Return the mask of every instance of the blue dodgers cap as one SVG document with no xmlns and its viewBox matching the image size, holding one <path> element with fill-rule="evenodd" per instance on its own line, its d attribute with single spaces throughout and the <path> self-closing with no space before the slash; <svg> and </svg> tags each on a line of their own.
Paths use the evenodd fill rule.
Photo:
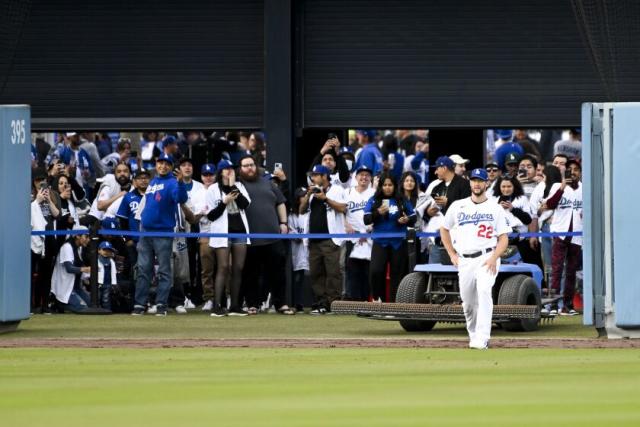
<svg viewBox="0 0 640 427">
<path fill-rule="evenodd" d="M 208 164 L 204 164 L 201 168 L 201 175 L 211 175 L 215 174 L 216 170 L 217 170 L 215 165 L 210 163 L 206 163 Z"/>
<path fill-rule="evenodd" d="M 477 168 L 472 170 L 470 175 L 470 179 L 478 179 L 483 181 L 487 181 L 488 179 L 488 174 L 486 170 L 481 168 Z"/>
<path fill-rule="evenodd" d="M 452 169 L 456 166 L 453 160 L 446 156 L 440 156 L 440 157 L 436 159 L 435 165 L 436 169 L 438 167 L 446 167 L 450 169 Z"/>
<path fill-rule="evenodd" d="M 496 136 L 500 139 L 504 140 L 508 140 L 512 139 L 513 131 L 509 129 L 495 129 L 494 132 Z"/>
<path fill-rule="evenodd" d="M 376 138 L 376 131 L 372 129 L 358 129 L 356 132 L 367 136 L 371 142 L 372 141 Z"/>
<path fill-rule="evenodd" d="M 361 172 L 367 172 L 373 176 L 373 172 L 371 169 L 364 165 L 361 165 L 356 171 L 356 175 L 357 175 Z"/>
<path fill-rule="evenodd" d="M 169 135 L 162 140 L 162 147 L 164 148 L 172 144 L 177 144 L 177 142 L 176 138 L 170 135 Z"/>
<path fill-rule="evenodd" d="M 101 221 L 101 228 L 104 229 L 110 230 L 114 230 L 118 229 L 118 225 L 115 218 L 111 217 L 107 218 L 106 218 Z"/>
<path fill-rule="evenodd" d="M 116 252 L 113 246 L 110 242 L 106 241 L 104 241 L 99 244 L 99 249 L 109 250 L 113 252 Z"/>
<path fill-rule="evenodd" d="M 320 164 L 318 164 L 314 166 L 310 173 L 311 174 L 319 174 L 330 175 L 330 172 L 328 168 Z"/>
<path fill-rule="evenodd" d="M 229 169 L 233 169 L 234 167 L 233 163 L 230 161 L 226 159 L 223 159 L 219 161 L 217 165 L 217 170 Z"/>
<path fill-rule="evenodd" d="M 174 160 L 172 156 L 165 154 L 167 153 L 163 153 L 157 158 L 156 162 L 158 162 L 162 161 L 170 163 L 172 165 L 174 164 Z"/>
</svg>

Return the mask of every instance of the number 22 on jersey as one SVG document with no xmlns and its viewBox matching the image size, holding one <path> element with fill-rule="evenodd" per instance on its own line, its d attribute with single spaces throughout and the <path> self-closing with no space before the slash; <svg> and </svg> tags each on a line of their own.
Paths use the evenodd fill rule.
<svg viewBox="0 0 640 427">
<path fill-rule="evenodd" d="M 483 224 L 480 224 L 478 228 L 477 236 L 483 238 L 491 239 L 493 236 L 493 231 L 494 231 L 492 226 L 487 226 Z"/>
</svg>

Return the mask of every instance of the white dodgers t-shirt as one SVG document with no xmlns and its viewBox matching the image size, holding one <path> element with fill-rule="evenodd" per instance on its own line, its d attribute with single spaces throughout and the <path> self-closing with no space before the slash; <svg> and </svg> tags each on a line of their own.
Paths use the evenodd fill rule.
<svg viewBox="0 0 640 427">
<path fill-rule="evenodd" d="M 502 234 L 510 233 L 512 229 L 504 213 L 504 209 L 493 201 L 489 199 L 481 203 L 474 203 L 470 197 L 453 202 L 446 213 L 443 226 L 451 232 L 453 246 L 457 253 L 462 255 L 476 252 L 497 246 L 497 237 Z"/>
<path fill-rule="evenodd" d="M 359 193 L 354 187 L 347 191 L 347 221 L 356 232 L 361 233 L 367 233 L 367 228 L 364 223 L 364 208 L 371 197 L 375 194 L 375 190 L 371 188 Z M 350 240 L 355 244 L 349 258 L 371 260 L 372 242 L 370 238 L 363 241 L 359 238 Z"/>
</svg>

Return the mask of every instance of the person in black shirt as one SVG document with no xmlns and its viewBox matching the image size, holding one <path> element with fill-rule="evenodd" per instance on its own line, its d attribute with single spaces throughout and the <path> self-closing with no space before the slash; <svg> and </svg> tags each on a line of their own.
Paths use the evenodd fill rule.
<svg viewBox="0 0 640 427">
<path fill-rule="evenodd" d="M 337 234 L 345 233 L 344 223 L 347 206 L 343 189 L 338 185 L 331 185 L 329 181 L 330 170 L 322 165 L 315 165 L 312 170 L 310 176 L 314 184 L 309 188 L 305 197 L 301 200 L 300 214 L 309 209 L 309 232 L 313 234 Z M 342 289 L 342 273 L 340 269 L 340 250 L 343 240 L 335 238 L 325 238 L 323 239 L 312 239 L 309 244 L 309 267 L 313 291 L 316 301 L 310 314 L 324 314 L 330 311 L 331 302 L 340 298 Z"/>
<path fill-rule="evenodd" d="M 441 156 L 436 161 L 436 175 L 441 182 L 433 188 L 431 195 L 435 202 L 435 206 L 426 210 L 426 216 L 433 217 L 441 213 L 443 216 L 454 201 L 470 197 L 471 194 L 469 182 L 455 173 L 455 163 L 448 156 Z M 435 244 L 429 247 L 429 263 L 440 263 L 442 259 L 443 250 L 440 238 L 435 238 Z"/>
</svg>

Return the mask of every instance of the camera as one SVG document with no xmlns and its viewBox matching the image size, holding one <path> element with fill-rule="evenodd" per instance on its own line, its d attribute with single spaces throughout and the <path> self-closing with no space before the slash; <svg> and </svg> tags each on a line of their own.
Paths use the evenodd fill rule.
<svg viewBox="0 0 640 427">
<path fill-rule="evenodd" d="M 322 192 L 322 188 L 318 186 L 313 186 L 311 189 L 312 193 L 320 193 Z"/>
<path fill-rule="evenodd" d="M 47 184 L 46 180 L 40 183 L 39 184 L 39 188 L 40 190 L 44 190 L 48 188 L 48 184 Z"/>
<path fill-rule="evenodd" d="M 338 138 L 336 134 L 334 133 L 329 133 L 327 137 L 329 139 L 336 139 Z"/>
<path fill-rule="evenodd" d="M 518 172 L 518 176 L 521 177 L 526 177 L 527 173 L 527 170 L 525 169 L 519 169 Z"/>
<path fill-rule="evenodd" d="M 567 179 L 572 179 L 572 175 L 571 170 L 567 169 L 566 169 L 564 173 L 564 178 Z"/>
</svg>

